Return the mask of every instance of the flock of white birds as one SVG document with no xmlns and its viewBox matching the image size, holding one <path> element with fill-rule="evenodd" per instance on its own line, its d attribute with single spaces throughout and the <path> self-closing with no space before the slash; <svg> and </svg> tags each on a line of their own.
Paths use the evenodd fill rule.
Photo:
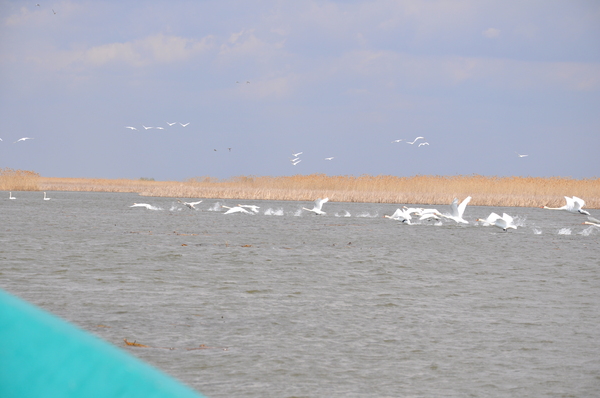
<svg viewBox="0 0 600 398">
<path fill-rule="evenodd" d="M 471 199 L 470 195 L 461 202 L 456 197 L 451 204 L 449 212 L 443 213 L 436 209 L 432 209 L 409 207 L 404 206 L 397 209 L 392 215 L 384 215 L 384 217 L 407 225 L 411 225 L 414 218 L 420 221 L 428 221 L 435 220 L 440 223 L 443 219 L 453 221 L 459 224 L 469 224 L 469 222 L 463 218 L 466 208 Z M 476 221 L 480 223 L 484 226 L 494 226 L 505 231 L 518 228 L 513 217 L 503 212 L 501 216 L 493 212 L 485 219 L 478 218 Z M 588 211 L 582 209 L 585 205 L 585 200 L 574 196 L 569 198 L 565 196 L 566 204 L 558 208 L 552 208 L 545 206 L 542 208 L 554 210 L 562 210 L 576 214 L 591 215 Z M 220 209 L 227 209 L 223 213 L 224 215 L 238 213 L 249 214 L 258 214 L 260 207 L 255 205 L 245 205 L 239 204 L 235 206 L 231 206 L 219 205 L 218 202 L 209 210 L 216 211 Z M 328 202 L 330 198 L 320 198 L 315 200 L 313 208 L 302 207 L 300 211 L 305 211 L 313 213 L 316 215 L 325 215 L 327 214 L 323 209 L 324 204 Z M 202 200 L 191 202 L 185 202 L 179 199 L 178 202 L 193 210 L 198 210 L 197 205 L 203 202 Z M 146 203 L 135 203 L 129 207 L 142 207 L 151 210 L 161 210 L 160 208 Z M 593 217 L 588 217 L 588 221 L 582 223 L 600 228 L 600 220 Z M 350 216 L 347 210 L 343 216 Z"/>
</svg>

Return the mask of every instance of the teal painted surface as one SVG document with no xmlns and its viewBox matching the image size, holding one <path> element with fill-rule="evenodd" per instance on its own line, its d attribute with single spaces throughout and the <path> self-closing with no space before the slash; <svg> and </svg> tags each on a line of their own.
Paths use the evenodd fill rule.
<svg viewBox="0 0 600 398">
<path fill-rule="evenodd" d="M 28 303 L 0 290 L 0 397 L 8 398 L 47 397 L 150 397 L 201 398 L 202 396 L 181 383 L 119 349 Z"/>
</svg>

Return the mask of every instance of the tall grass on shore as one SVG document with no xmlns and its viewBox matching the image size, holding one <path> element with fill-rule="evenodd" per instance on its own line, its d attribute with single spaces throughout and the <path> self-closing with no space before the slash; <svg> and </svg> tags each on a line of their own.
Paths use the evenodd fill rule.
<svg viewBox="0 0 600 398">
<path fill-rule="evenodd" d="M 32 171 L 20 170 L 16 170 L 8 168 L 0 168 L 0 190 L 13 191 L 35 191 L 39 190 L 40 175 Z"/>
<path fill-rule="evenodd" d="M 63 178 L 41 178 L 39 186 L 44 190 L 122 192 L 136 192 L 143 196 L 253 200 L 279 200 L 310 201 L 322 197 L 329 197 L 331 201 L 346 202 L 385 203 L 435 205 L 449 204 L 455 198 L 473 197 L 470 205 L 531 207 L 544 206 L 559 207 L 565 204 L 564 196 L 577 196 L 585 199 L 587 208 L 600 208 L 600 178 L 587 179 L 519 177 L 487 177 L 478 175 L 462 176 L 424 176 L 420 175 L 409 177 L 381 176 L 329 176 L 321 174 L 275 177 L 240 176 L 224 180 L 208 177 L 191 178 L 183 182 L 173 181 L 87 179 Z"/>
</svg>

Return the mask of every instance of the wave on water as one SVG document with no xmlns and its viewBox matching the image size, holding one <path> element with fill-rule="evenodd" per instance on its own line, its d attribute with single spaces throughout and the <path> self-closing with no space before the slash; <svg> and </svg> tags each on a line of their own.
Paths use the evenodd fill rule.
<svg viewBox="0 0 600 398">
<path fill-rule="evenodd" d="M 215 202 L 213 206 L 208 209 L 208 211 L 221 211 L 222 209 L 220 202 Z"/>
<path fill-rule="evenodd" d="M 284 214 L 284 212 L 282 208 L 275 209 L 269 208 L 264 212 L 264 215 L 270 215 L 279 216 L 283 216 Z"/>
<path fill-rule="evenodd" d="M 562 228 L 557 231 L 558 235 L 571 235 L 572 230 L 569 228 Z"/>
<path fill-rule="evenodd" d="M 347 210 L 343 210 L 342 212 L 335 213 L 335 217 L 351 217 L 351 215 Z"/>
<path fill-rule="evenodd" d="M 301 216 L 302 214 L 302 209 L 297 209 L 294 213 L 293 215 L 297 217 Z"/>
<path fill-rule="evenodd" d="M 356 215 L 356 217 L 365 218 L 374 218 L 378 217 L 378 213 L 376 213 L 373 215 L 372 215 L 368 212 L 364 212 Z"/>
<path fill-rule="evenodd" d="M 588 236 L 591 234 L 593 234 L 600 230 L 598 227 L 592 226 L 588 226 L 590 227 L 586 228 L 579 233 L 580 235 L 584 236 Z"/>
<path fill-rule="evenodd" d="M 533 234 L 538 235 L 542 234 L 542 230 L 541 230 L 537 228 L 534 227 L 532 228 Z"/>
</svg>

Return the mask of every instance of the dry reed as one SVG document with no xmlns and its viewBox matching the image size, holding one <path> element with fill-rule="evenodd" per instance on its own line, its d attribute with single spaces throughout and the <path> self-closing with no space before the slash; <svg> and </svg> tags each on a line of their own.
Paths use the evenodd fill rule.
<svg viewBox="0 0 600 398">
<path fill-rule="evenodd" d="M 453 198 L 473 197 L 470 205 L 497 206 L 535 207 L 546 205 L 556 208 L 565 204 L 563 196 L 577 196 L 585 199 L 587 208 L 600 208 L 600 179 L 574 179 L 558 177 L 547 178 L 525 177 L 487 177 L 478 175 L 464 176 L 418 176 L 406 177 L 384 176 L 327 176 L 322 174 L 275 177 L 240 176 L 225 180 L 208 177 L 193 178 L 182 182 L 117 179 L 39 178 L 39 189 L 63 191 L 136 192 L 143 196 L 226 199 L 311 201 L 320 197 L 329 197 L 331 201 L 346 202 L 387 203 L 437 205 L 450 203 Z"/>
<path fill-rule="evenodd" d="M 20 170 L 16 170 L 8 168 L 0 168 L 0 190 L 19 191 L 35 191 L 39 190 L 39 185 L 40 175 L 32 171 Z"/>
</svg>

